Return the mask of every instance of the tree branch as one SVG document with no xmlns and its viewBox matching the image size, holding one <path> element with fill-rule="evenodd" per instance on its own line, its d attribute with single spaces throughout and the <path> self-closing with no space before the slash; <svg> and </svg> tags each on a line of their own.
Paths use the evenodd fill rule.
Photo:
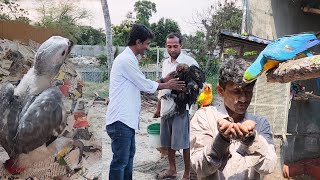
<svg viewBox="0 0 320 180">
<path fill-rule="evenodd" d="M 279 67 L 267 73 L 267 81 L 270 82 L 275 82 L 284 83 L 296 81 L 301 80 L 306 80 L 314 78 L 320 77 L 320 55 L 316 55 L 311 57 L 307 57 L 295 60 L 289 60 L 285 62 L 280 64 Z"/>
</svg>

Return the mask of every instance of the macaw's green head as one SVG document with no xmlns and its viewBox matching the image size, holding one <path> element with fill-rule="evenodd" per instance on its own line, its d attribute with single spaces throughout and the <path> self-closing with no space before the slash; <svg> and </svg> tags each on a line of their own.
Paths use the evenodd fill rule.
<svg viewBox="0 0 320 180">
<path fill-rule="evenodd" d="M 253 80 L 257 77 L 257 75 L 253 74 L 247 69 L 244 73 L 243 77 L 243 81 L 245 82 L 249 82 Z"/>
<path fill-rule="evenodd" d="M 248 83 L 243 82 L 243 76 L 245 71 L 251 64 L 243 59 L 235 59 L 229 60 L 227 59 L 221 63 L 219 73 L 220 77 L 219 78 L 219 84 L 217 87 L 217 91 L 220 96 L 224 99 L 224 105 L 228 111 L 229 115 L 236 113 L 237 114 L 244 114 L 247 110 L 252 98 L 253 92 L 253 88 L 255 84 L 255 81 Z"/>
</svg>

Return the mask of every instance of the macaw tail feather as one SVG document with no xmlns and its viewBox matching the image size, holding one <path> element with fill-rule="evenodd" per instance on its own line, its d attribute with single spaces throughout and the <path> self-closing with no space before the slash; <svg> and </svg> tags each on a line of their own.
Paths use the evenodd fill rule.
<svg viewBox="0 0 320 180">
<path fill-rule="evenodd" d="M 320 42 L 320 38 L 316 39 L 315 39 L 309 42 L 304 45 L 300 46 L 299 48 L 294 51 L 298 52 L 302 52 L 310 48 L 319 44 Z"/>
<path fill-rule="evenodd" d="M 303 52 L 297 54 L 298 57 L 301 58 L 313 56 L 313 54 L 309 51 L 307 50 Z"/>
</svg>

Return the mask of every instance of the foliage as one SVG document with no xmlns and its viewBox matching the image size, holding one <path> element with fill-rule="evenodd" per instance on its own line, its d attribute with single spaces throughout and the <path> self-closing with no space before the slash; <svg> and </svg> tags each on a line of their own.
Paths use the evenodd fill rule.
<svg viewBox="0 0 320 180">
<path fill-rule="evenodd" d="M 29 24 L 32 21 L 27 17 L 26 16 L 28 15 L 28 11 L 20 7 L 20 6 L 17 2 L 17 0 L 4 0 L 0 1 L 0 20 L 7 21 L 15 21 L 24 22 Z"/>
<path fill-rule="evenodd" d="M 256 51 L 246 51 L 248 52 L 244 52 L 243 57 L 244 58 L 248 61 L 252 62 L 257 58 L 258 54 L 258 52 Z"/>
<path fill-rule="evenodd" d="M 116 48 L 114 54 L 114 58 L 115 58 L 120 54 L 119 50 L 119 46 L 116 46 Z"/>
<path fill-rule="evenodd" d="M 242 11 L 235 6 L 234 3 L 227 3 L 223 6 L 219 6 L 221 8 L 216 11 L 210 11 L 213 12 L 208 19 L 202 19 L 201 22 L 205 28 L 208 34 L 207 41 L 208 47 L 210 48 L 214 48 L 217 42 L 219 33 L 222 29 L 227 30 L 233 32 L 237 32 L 239 33 L 241 29 Z"/>
<path fill-rule="evenodd" d="M 136 23 L 138 23 L 146 25 L 147 27 L 151 27 L 150 26 L 149 20 L 153 13 L 156 13 L 156 4 L 153 2 L 146 0 L 138 0 L 140 1 L 136 1 L 134 5 L 134 11 L 136 14 Z"/>
<path fill-rule="evenodd" d="M 213 6 L 209 9 L 208 14 L 209 12 L 209 16 L 204 18 L 200 17 L 201 24 L 202 24 L 205 29 L 205 33 L 206 49 L 209 52 L 213 50 L 216 46 L 218 43 L 218 38 L 220 33 L 222 29 L 229 31 L 239 33 L 241 29 L 242 13 L 242 11 L 236 7 L 234 3 L 227 3 L 223 6 L 219 4 L 219 9 L 215 10 Z M 206 65 L 206 69 L 208 69 L 210 59 L 208 59 Z"/>
<path fill-rule="evenodd" d="M 194 58 L 196 59 L 200 66 L 205 66 L 206 61 L 208 58 L 205 41 L 205 35 L 203 32 L 199 31 L 198 31 L 194 34 L 196 35 L 188 35 L 184 34 L 183 36 L 183 40 L 182 44 L 183 48 L 188 49 L 190 49 L 191 53 L 195 56 Z"/>
<path fill-rule="evenodd" d="M 226 49 L 225 50 L 225 54 L 231 55 L 235 56 L 233 55 L 237 55 L 238 52 L 236 52 L 238 51 L 232 48 L 228 48 Z"/>
<path fill-rule="evenodd" d="M 100 71 L 101 69 L 103 73 L 102 76 L 102 81 L 105 82 L 109 79 L 107 71 L 106 65 L 102 65 L 101 67 L 100 65 Z"/>
<path fill-rule="evenodd" d="M 109 83 L 107 82 L 100 83 L 92 82 L 85 82 L 85 85 L 83 89 L 83 97 L 89 99 L 94 99 L 96 97 L 95 93 L 96 93 L 102 98 L 107 98 L 109 93 Z"/>
<path fill-rule="evenodd" d="M 129 36 L 130 29 L 134 23 L 140 23 L 145 25 L 151 29 L 155 33 L 155 38 L 152 42 L 151 46 L 154 47 L 158 46 L 163 48 L 165 45 L 165 39 L 167 35 L 171 32 L 176 32 L 180 33 L 180 28 L 177 22 L 171 19 L 162 18 L 156 23 L 152 23 L 150 26 L 149 20 L 152 14 L 156 12 L 156 4 L 152 2 L 145 0 L 136 1 L 134 5 L 134 13 L 130 11 L 127 15 L 125 20 L 121 22 L 121 24 L 117 26 L 113 26 L 113 46 L 126 46 L 127 40 Z"/>
<path fill-rule="evenodd" d="M 143 66 L 147 64 L 153 64 L 157 62 L 157 48 L 151 48 L 150 50 L 146 51 L 145 55 L 142 57 L 139 63 L 142 67 Z M 164 57 L 164 51 L 160 49 L 159 52 L 159 63 Z"/>
<path fill-rule="evenodd" d="M 112 27 L 113 33 L 113 45 L 116 46 L 126 46 L 127 42 L 127 41 L 129 37 L 130 30 L 132 26 L 135 22 L 135 18 L 133 16 L 132 12 L 129 12 L 126 17 L 126 20 L 122 21 L 122 23 L 118 26 L 114 26 Z"/>
<path fill-rule="evenodd" d="M 168 19 L 162 18 L 156 23 L 151 24 L 151 30 L 154 32 L 155 36 L 154 40 L 152 42 L 152 46 L 154 46 L 165 47 L 165 43 L 166 37 L 169 33 L 173 32 L 180 33 L 180 28 L 177 22 L 171 19 Z"/>
<path fill-rule="evenodd" d="M 101 72 L 102 70 L 103 72 L 102 77 L 102 81 L 105 82 L 108 78 L 107 68 L 108 64 L 107 63 L 108 59 L 106 55 L 105 54 L 101 54 L 96 57 L 96 58 L 99 62 Z"/>
<path fill-rule="evenodd" d="M 144 0 L 137 1 L 134 5 L 134 11 L 136 15 L 135 17 L 133 13 L 134 12 L 128 12 L 128 13 L 125 20 L 121 22 L 121 24 L 117 26 L 114 25 L 112 28 L 113 34 L 113 45 L 116 46 L 126 46 L 129 35 L 132 25 L 136 23 L 140 23 L 145 25 L 149 27 L 150 25 L 149 20 L 152 15 L 152 13 L 156 12 L 156 4 L 152 2 Z"/>
<path fill-rule="evenodd" d="M 55 3 L 54 1 L 48 0 L 40 0 L 39 6 L 37 10 L 40 15 L 40 19 L 37 25 L 43 27 L 56 29 L 63 33 L 69 38 L 77 43 L 77 38 L 75 37 L 80 37 L 81 31 L 80 29 L 79 31 L 79 21 L 85 19 L 89 17 L 89 15 L 88 11 L 77 6 L 76 1 L 61 0 L 61 1 Z"/>
<path fill-rule="evenodd" d="M 245 57 L 257 55 L 257 51 L 247 51 L 249 52 L 244 52 L 243 56 Z"/>
<path fill-rule="evenodd" d="M 101 54 L 96 57 L 96 58 L 99 62 L 100 65 L 106 65 L 107 63 L 107 56 L 103 54 Z"/>
<path fill-rule="evenodd" d="M 77 34 L 74 34 L 75 39 L 77 40 L 77 44 L 80 45 L 104 45 L 106 44 L 106 40 L 105 36 L 106 36 L 102 29 L 97 30 L 90 26 L 78 26 L 78 30 Z"/>
</svg>

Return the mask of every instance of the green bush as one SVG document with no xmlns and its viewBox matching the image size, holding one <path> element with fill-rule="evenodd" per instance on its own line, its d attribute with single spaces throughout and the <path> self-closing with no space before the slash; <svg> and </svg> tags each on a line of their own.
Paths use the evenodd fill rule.
<svg viewBox="0 0 320 180">
<path fill-rule="evenodd" d="M 100 65 L 106 65 L 107 63 L 107 56 L 103 54 L 101 54 L 96 57 L 96 58 L 99 62 Z"/>
<path fill-rule="evenodd" d="M 144 55 L 139 63 L 142 67 L 143 66 L 147 64 L 153 64 L 157 62 L 157 48 L 151 48 L 150 50 L 146 51 L 145 55 Z M 159 52 L 159 62 L 161 62 L 161 61 L 164 57 L 163 55 L 164 51 L 160 49 Z"/>
</svg>

